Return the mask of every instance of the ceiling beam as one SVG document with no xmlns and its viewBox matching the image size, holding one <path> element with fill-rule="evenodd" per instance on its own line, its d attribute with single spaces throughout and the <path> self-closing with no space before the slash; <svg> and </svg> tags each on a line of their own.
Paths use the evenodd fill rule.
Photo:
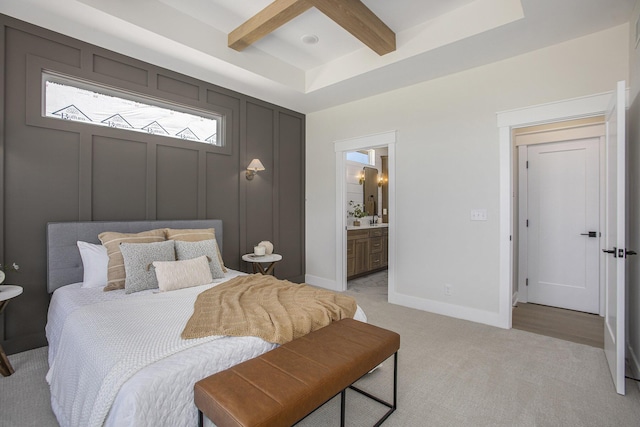
<svg viewBox="0 0 640 427">
<path fill-rule="evenodd" d="M 359 0 L 306 0 L 311 4 L 354 36 L 370 48 L 381 56 L 396 50 L 396 40 L 395 33 L 376 15 L 365 5 Z"/>
<path fill-rule="evenodd" d="M 276 0 L 231 32 L 228 36 L 228 46 L 240 52 L 250 45 L 311 8 L 315 7 L 378 54 L 382 56 L 396 50 L 396 40 L 395 33 L 365 5 L 359 0 Z"/>
<path fill-rule="evenodd" d="M 305 12 L 313 6 L 305 0 L 276 0 L 251 18 L 235 29 L 228 36 L 228 46 L 238 51 L 242 51 L 251 44 L 255 42 L 296 17 Z"/>
</svg>

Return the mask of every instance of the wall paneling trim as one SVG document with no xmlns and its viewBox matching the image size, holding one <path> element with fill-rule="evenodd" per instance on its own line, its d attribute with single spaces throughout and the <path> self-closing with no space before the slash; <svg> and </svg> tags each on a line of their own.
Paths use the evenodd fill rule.
<svg viewBox="0 0 640 427">
<path fill-rule="evenodd" d="M 9 354 L 46 345 L 44 329 L 50 296 L 46 289 L 46 266 L 45 225 L 52 221 L 207 219 L 222 219 L 224 224 L 224 261 L 230 268 L 250 271 L 240 258 L 261 240 L 270 240 L 284 257 L 274 270 L 278 277 L 296 281 L 304 280 L 304 155 L 305 115 L 272 104 L 55 33 L 0 14 L 0 62 L 3 72 L 0 76 L 0 191 L 0 263 L 18 262 L 20 273 L 8 273 L 6 282 L 23 285 L 24 293 L 9 304 L 0 323 L 0 341 Z M 223 115 L 225 145 L 221 147 L 197 142 L 43 117 L 42 70 L 57 73 L 180 105 Z M 252 158 L 259 158 L 267 168 L 252 181 L 247 181 L 243 174 Z"/>
</svg>

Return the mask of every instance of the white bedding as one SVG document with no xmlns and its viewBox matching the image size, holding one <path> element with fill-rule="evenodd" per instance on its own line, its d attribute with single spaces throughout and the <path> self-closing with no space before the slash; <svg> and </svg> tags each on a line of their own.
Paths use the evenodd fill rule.
<svg viewBox="0 0 640 427">
<path fill-rule="evenodd" d="M 159 315 L 155 310 L 165 313 L 168 304 L 162 301 L 180 300 L 190 306 L 186 318 L 190 316 L 196 295 L 214 285 L 208 285 L 156 295 L 154 290 L 126 295 L 124 290 L 105 292 L 100 288 L 80 288 L 80 284 L 66 286 L 56 290 L 52 298 L 46 330 L 49 343 L 49 355 L 50 371 L 47 377 L 51 385 L 53 410 L 62 426 L 89 425 L 89 419 L 101 426 L 103 417 L 108 409 L 100 410 L 100 405 L 112 406 L 103 424 L 107 426 L 197 426 L 197 411 L 193 402 L 193 384 L 200 379 L 272 349 L 275 345 L 254 337 L 228 337 L 204 339 L 194 346 L 181 348 L 195 343 L 186 343 L 178 337 L 184 325 L 175 320 L 185 316 L 185 309 L 171 315 Z M 124 315 L 119 315 L 114 319 L 124 319 L 121 326 L 126 331 L 138 330 L 142 337 L 132 336 L 124 340 L 115 340 L 123 346 L 131 346 L 130 355 L 145 354 L 145 356 L 131 357 L 126 365 L 117 363 L 112 371 L 104 368 L 105 362 L 100 351 L 96 353 L 92 343 L 99 329 L 91 324 L 91 314 L 116 312 L 119 308 L 145 306 L 146 315 L 157 319 L 146 327 L 132 328 Z M 94 404 L 92 400 L 97 391 L 109 395 L 112 390 L 116 397 Z M 109 378 L 108 386 L 92 384 L 94 376 Z M 214 286 L 241 273 L 229 270 L 224 280 L 216 281 Z M 366 321 L 365 313 L 358 307 L 355 319 Z M 156 343 L 154 337 L 158 331 L 163 332 L 162 345 Z M 105 331 L 113 323 L 113 319 L 100 323 Z M 118 338 L 107 331 L 107 340 Z M 156 356 L 148 356 L 150 349 L 155 349 Z M 77 382 L 84 376 L 82 386 Z M 106 371 L 96 376 L 95 371 Z M 123 299 L 122 304 L 114 300 Z M 146 304 L 147 299 L 155 303 Z M 81 342 L 88 349 L 82 349 Z M 96 406 L 95 413 L 90 409 Z"/>
</svg>

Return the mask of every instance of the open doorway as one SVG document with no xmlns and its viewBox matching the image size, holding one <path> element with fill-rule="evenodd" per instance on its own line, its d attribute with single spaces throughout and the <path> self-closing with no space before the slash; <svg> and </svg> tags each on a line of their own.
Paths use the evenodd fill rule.
<svg viewBox="0 0 640 427">
<path fill-rule="evenodd" d="M 600 254 L 603 247 L 602 230 L 604 226 L 604 162 L 605 132 L 604 115 L 586 119 L 566 121 L 515 129 L 513 133 L 514 151 L 514 208 L 518 226 L 514 228 L 514 239 L 517 243 L 517 255 L 514 259 L 514 291 L 513 328 L 603 348 L 603 318 L 599 316 L 604 311 L 604 268 Z"/>
<path fill-rule="evenodd" d="M 388 171 L 388 147 L 383 147 L 362 149 L 347 152 L 345 167 L 347 219 L 347 236 L 346 267 L 347 290 L 358 293 L 365 293 L 388 301 L 388 188 L 389 184 Z"/>
<path fill-rule="evenodd" d="M 389 291 L 394 289 L 395 242 L 394 238 L 395 200 L 395 153 L 396 131 L 366 136 L 335 142 L 336 161 L 336 281 L 338 290 L 347 290 L 348 286 L 347 278 L 360 281 L 351 284 L 362 289 L 366 286 L 365 280 L 372 280 L 379 292 L 385 291 L 387 301 Z M 365 165 L 355 163 L 347 158 L 348 152 L 362 152 L 367 158 L 371 152 L 373 158 Z M 368 180 L 366 174 L 366 168 L 371 168 Z M 383 157 L 385 162 L 384 173 L 382 166 Z M 357 220 L 360 224 L 354 225 Z"/>
<path fill-rule="evenodd" d="M 613 92 L 505 112 L 497 113 L 498 120 L 500 147 L 500 301 L 499 318 L 506 328 L 512 328 L 512 305 L 518 300 L 514 277 L 517 273 L 514 252 L 515 223 L 518 218 L 515 207 L 513 166 L 515 157 L 512 144 L 513 130 L 518 128 L 579 118 L 586 118 L 602 115 L 606 116 L 606 149 L 605 226 L 602 231 L 605 238 L 604 284 L 605 304 L 604 351 L 618 394 L 625 394 L 625 356 L 626 298 L 625 279 L 626 255 L 636 253 L 626 249 L 626 209 L 625 205 L 626 167 L 625 149 L 626 139 L 626 100 L 628 96 L 624 81 L 620 81 Z"/>
<path fill-rule="evenodd" d="M 515 171 L 517 171 L 517 159 L 513 142 L 513 130 L 530 126 L 545 125 L 562 121 L 593 117 L 602 115 L 606 112 L 611 100 L 613 92 L 606 93 L 520 109 L 497 113 L 500 145 L 500 181 L 501 185 L 500 194 L 500 304 L 499 312 L 500 322 L 505 328 L 512 328 L 512 318 L 513 306 L 518 300 L 519 288 L 517 262 L 519 254 L 518 249 L 518 206 L 516 202 L 517 181 L 515 183 Z"/>
</svg>

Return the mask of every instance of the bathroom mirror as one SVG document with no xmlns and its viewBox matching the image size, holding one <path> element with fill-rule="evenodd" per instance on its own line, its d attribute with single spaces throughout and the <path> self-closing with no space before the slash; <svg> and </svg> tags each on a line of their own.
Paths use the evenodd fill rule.
<svg viewBox="0 0 640 427">
<path fill-rule="evenodd" d="M 363 193 L 363 198 L 365 210 L 370 217 L 378 213 L 378 173 L 377 169 L 369 167 L 363 167 L 364 176 Z"/>
</svg>

